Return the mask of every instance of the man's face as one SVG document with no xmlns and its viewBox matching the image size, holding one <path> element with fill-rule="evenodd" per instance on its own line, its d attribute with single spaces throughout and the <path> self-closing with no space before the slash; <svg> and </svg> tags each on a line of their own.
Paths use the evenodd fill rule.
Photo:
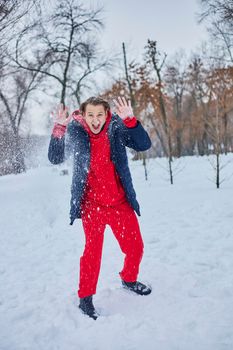
<svg viewBox="0 0 233 350">
<path fill-rule="evenodd" d="M 87 104 L 85 112 L 83 116 L 86 122 L 90 129 L 94 134 L 98 134 L 101 130 L 106 121 L 107 116 L 107 112 L 105 110 L 103 105 L 96 105 L 96 106 L 89 104 Z"/>
</svg>

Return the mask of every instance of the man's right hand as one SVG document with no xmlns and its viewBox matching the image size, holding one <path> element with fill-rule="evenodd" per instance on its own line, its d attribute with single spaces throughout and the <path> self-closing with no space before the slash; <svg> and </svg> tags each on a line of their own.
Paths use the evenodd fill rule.
<svg viewBox="0 0 233 350">
<path fill-rule="evenodd" d="M 69 115 L 69 112 L 67 107 L 66 107 L 62 104 L 60 104 L 55 111 L 56 112 L 52 112 L 51 115 L 55 123 L 65 126 L 69 123 L 72 117 L 72 115 Z"/>
</svg>

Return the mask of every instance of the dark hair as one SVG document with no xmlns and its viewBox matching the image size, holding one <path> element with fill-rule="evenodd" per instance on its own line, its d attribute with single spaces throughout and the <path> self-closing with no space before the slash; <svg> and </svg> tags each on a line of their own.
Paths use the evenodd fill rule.
<svg viewBox="0 0 233 350">
<path fill-rule="evenodd" d="M 105 110 L 106 111 L 110 110 L 110 106 L 108 102 L 102 98 L 101 97 L 97 97 L 93 96 L 89 98 L 80 105 L 80 110 L 81 114 L 83 114 L 85 113 L 87 104 L 90 104 L 95 106 L 99 105 L 103 105 L 103 106 Z"/>
</svg>

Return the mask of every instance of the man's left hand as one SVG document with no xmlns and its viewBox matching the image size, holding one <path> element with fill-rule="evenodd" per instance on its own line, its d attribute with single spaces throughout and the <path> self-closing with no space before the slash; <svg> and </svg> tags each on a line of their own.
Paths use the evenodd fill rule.
<svg viewBox="0 0 233 350">
<path fill-rule="evenodd" d="M 117 100 L 115 98 L 113 101 L 116 107 L 116 112 L 119 116 L 120 118 L 124 120 L 125 119 L 128 117 L 132 117 L 134 116 L 130 100 L 126 101 L 125 97 L 118 97 Z"/>
</svg>

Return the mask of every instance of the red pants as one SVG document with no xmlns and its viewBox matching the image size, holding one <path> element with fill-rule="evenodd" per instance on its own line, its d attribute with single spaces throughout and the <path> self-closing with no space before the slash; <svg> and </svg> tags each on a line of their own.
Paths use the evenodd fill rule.
<svg viewBox="0 0 233 350">
<path fill-rule="evenodd" d="M 107 224 L 110 226 L 119 244 L 122 251 L 125 255 L 124 265 L 123 269 L 120 273 L 120 277 L 127 282 L 132 282 L 136 281 L 139 270 L 139 266 L 143 253 L 143 243 L 137 218 L 133 210 L 127 202 L 115 207 L 102 207 L 94 204 L 86 203 L 83 208 L 82 221 L 86 240 L 84 252 L 80 260 L 80 274 L 78 296 L 81 298 L 95 294 L 100 270 L 104 233 L 104 231 Z"/>
</svg>

